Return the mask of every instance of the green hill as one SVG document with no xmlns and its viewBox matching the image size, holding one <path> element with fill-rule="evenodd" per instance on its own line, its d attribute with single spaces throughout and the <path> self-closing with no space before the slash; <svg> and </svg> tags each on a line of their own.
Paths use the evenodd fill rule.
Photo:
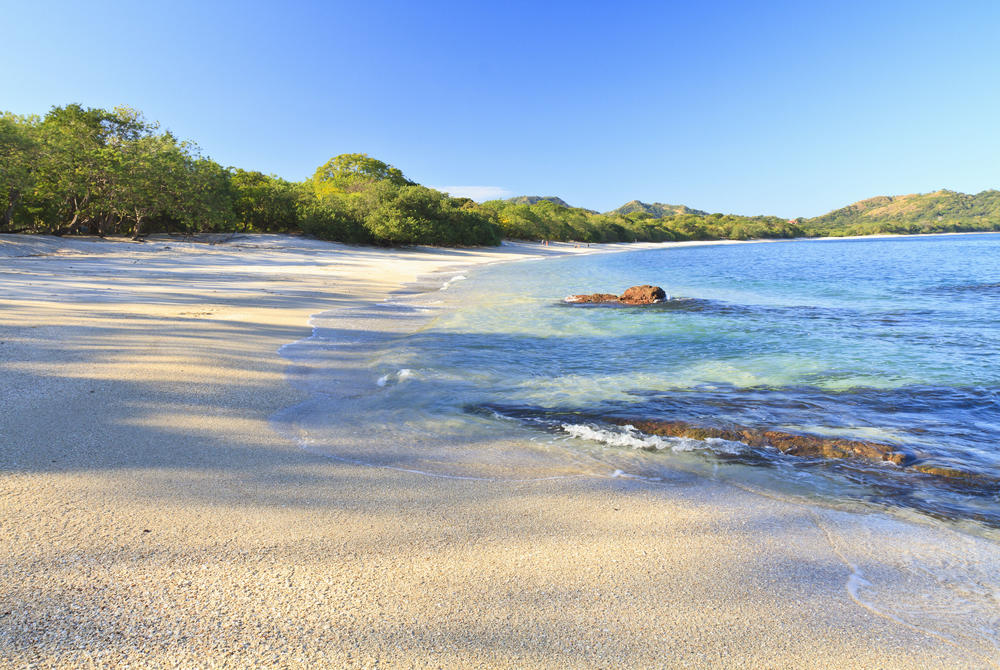
<svg viewBox="0 0 1000 670">
<path fill-rule="evenodd" d="M 570 207 L 570 205 L 560 198 L 553 196 L 518 196 L 507 199 L 507 201 L 514 204 L 529 205 L 534 205 L 543 201 L 547 201 L 565 207 Z"/>
<path fill-rule="evenodd" d="M 866 199 L 817 217 L 800 220 L 800 224 L 812 234 L 829 234 L 840 235 L 869 234 L 874 232 L 905 233 L 946 232 L 972 230 L 989 230 L 1000 229 L 1000 191 L 988 190 L 974 195 L 945 190 L 930 193 L 893 196 L 878 196 Z"/>
<path fill-rule="evenodd" d="M 626 216 L 638 212 L 647 214 L 654 218 L 661 218 L 674 215 L 691 214 L 698 216 L 705 216 L 709 213 L 699 210 L 693 209 L 683 205 L 675 205 L 660 203 L 645 203 L 638 200 L 633 200 L 616 209 L 606 212 L 606 215 L 613 216 Z"/>
</svg>

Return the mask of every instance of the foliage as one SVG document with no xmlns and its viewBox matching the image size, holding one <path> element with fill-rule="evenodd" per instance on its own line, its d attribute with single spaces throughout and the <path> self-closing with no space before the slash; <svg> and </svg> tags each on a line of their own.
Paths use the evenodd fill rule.
<svg viewBox="0 0 1000 670">
<path fill-rule="evenodd" d="M 370 190 L 366 199 L 365 226 L 376 240 L 385 244 L 430 244 L 446 246 L 496 245 L 500 243 L 500 230 L 484 214 L 468 204 L 472 201 L 452 198 L 438 191 L 414 184 L 399 185 L 389 181 L 382 181 Z"/>
<path fill-rule="evenodd" d="M 202 230 L 225 229 L 234 221 L 229 172 L 211 160 L 200 156 L 196 146 L 179 140 L 143 118 L 138 111 L 123 107 L 110 111 L 69 105 L 54 108 L 42 119 L 26 119 L 4 114 L 0 132 L 9 215 L 4 218 L 1 230 L 58 234 L 81 233 L 142 235 L 149 224 L 158 229 Z"/>
<path fill-rule="evenodd" d="M 989 190 L 973 195 L 944 190 L 931 193 L 896 196 L 881 196 L 864 200 L 815 218 L 803 220 L 803 225 L 808 234 L 835 236 L 881 234 L 908 234 L 1000 230 L 1000 191 Z"/>
<path fill-rule="evenodd" d="M 560 198 L 555 196 L 518 196 L 516 197 L 508 198 L 508 202 L 516 204 L 534 205 L 542 201 L 547 201 L 566 207 L 570 207 L 570 205 Z"/>
<path fill-rule="evenodd" d="M 362 192 L 372 187 L 379 182 L 386 181 L 396 185 L 404 185 L 410 183 L 399 169 L 364 154 L 343 154 L 332 158 L 317 169 L 313 177 L 313 185 L 318 197 L 341 194 Z"/>
<path fill-rule="evenodd" d="M 607 213 L 613 215 L 621 215 L 623 216 L 634 213 L 644 213 L 648 214 L 654 218 L 662 218 L 666 216 L 681 214 L 692 214 L 705 216 L 709 213 L 699 210 L 695 210 L 683 205 L 673 205 L 661 203 L 645 203 L 638 200 L 632 200 L 618 208 Z"/>
<path fill-rule="evenodd" d="M 231 182 L 234 194 L 235 216 L 243 231 L 269 232 L 294 230 L 297 226 L 299 217 L 297 208 L 299 195 L 296 185 L 278 177 L 266 175 L 260 172 L 238 169 L 231 173 Z"/>
<path fill-rule="evenodd" d="M 37 120 L 19 117 L 5 113 L 0 113 L 0 229 L 9 229 L 15 212 L 25 195 L 33 190 L 36 181 L 35 166 L 38 161 L 38 144 L 35 136 Z"/>
<path fill-rule="evenodd" d="M 776 217 L 712 214 L 678 205 L 632 201 L 606 214 L 570 206 L 557 197 L 524 196 L 478 204 L 466 198 L 454 198 L 411 181 L 398 168 L 364 154 L 341 154 L 321 165 L 312 177 L 298 184 L 259 172 L 223 167 L 130 108 L 96 109 L 73 104 L 54 108 L 41 119 L 0 112 L 0 231 L 57 234 L 129 234 L 136 238 L 151 232 L 298 232 L 342 242 L 387 245 L 429 244 L 455 246 L 500 244 L 500 238 L 600 242 L 778 238 L 802 236 L 1000 230 L 1000 191 L 985 191 L 974 196 L 945 190 L 927 194 L 872 198 L 818 217 L 790 221 Z"/>
<path fill-rule="evenodd" d="M 677 213 L 656 218 L 646 211 L 636 210 L 624 215 L 613 212 L 602 214 L 579 208 L 564 207 L 545 200 L 529 205 L 510 200 L 485 202 L 481 207 L 492 213 L 501 227 L 505 237 L 516 239 L 540 239 L 588 242 L 612 242 L 735 239 L 795 237 L 804 234 L 798 226 L 778 217 L 747 217 L 721 214 Z"/>
</svg>

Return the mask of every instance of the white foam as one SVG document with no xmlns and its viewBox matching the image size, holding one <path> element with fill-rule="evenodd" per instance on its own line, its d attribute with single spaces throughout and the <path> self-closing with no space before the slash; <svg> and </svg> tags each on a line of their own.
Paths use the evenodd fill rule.
<svg viewBox="0 0 1000 670">
<path fill-rule="evenodd" d="M 735 454 L 743 451 L 748 447 L 744 443 L 715 438 L 709 438 L 702 440 L 680 437 L 665 437 L 643 433 L 630 424 L 617 428 L 608 428 L 577 424 L 562 424 L 561 428 L 570 436 L 602 443 L 608 446 L 629 448 L 650 451 L 670 450 L 676 452 L 684 452 L 708 449 L 712 451 Z"/>
<path fill-rule="evenodd" d="M 416 374 L 412 369 L 404 368 L 392 373 L 388 373 L 378 378 L 376 384 L 380 387 L 384 387 L 394 380 L 396 384 L 416 376 Z"/>
<path fill-rule="evenodd" d="M 467 280 L 467 277 L 463 275 L 458 275 L 445 281 L 440 290 L 442 291 L 446 290 L 450 287 L 452 283 L 463 280 Z"/>
</svg>

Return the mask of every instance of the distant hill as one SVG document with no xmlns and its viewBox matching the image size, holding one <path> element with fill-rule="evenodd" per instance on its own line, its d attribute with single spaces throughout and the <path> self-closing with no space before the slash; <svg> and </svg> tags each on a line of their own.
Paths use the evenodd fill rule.
<svg viewBox="0 0 1000 670">
<path fill-rule="evenodd" d="M 696 210 L 683 205 L 675 205 L 660 203 L 645 203 L 638 200 L 633 200 L 616 209 L 606 212 L 607 215 L 614 216 L 624 216 L 636 212 L 643 212 L 648 214 L 654 218 L 662 218 L 666 216 L 685 214 L 692 214 L 698 216 L 705 216 L 709 213 L 700 210 Z"/>
<path fill-rule="evenodd" d="M 570 207 L 570 205 L 559 197 L 551 196 L 518 196 L 507 199 L 507 201 L 514 204 L 525 205 L 534 205 L 543 201 L 547 201 L 565 207 Z"/>
<path fill-rule="evenodd" d="M 988 190 L 974 195 L 947 190 L 940 190 L 930 193 L 893 196 L 878 196 L 866 199 L 817 217 L 799 220 L 805 228 L 818 232 L 855 228 L 871 228 L 888 229 L 906 227 L 916 232 L 935 230 L 978 228 L 985 229 L 1000 227 L 1000 191 Z"/>
</svg>

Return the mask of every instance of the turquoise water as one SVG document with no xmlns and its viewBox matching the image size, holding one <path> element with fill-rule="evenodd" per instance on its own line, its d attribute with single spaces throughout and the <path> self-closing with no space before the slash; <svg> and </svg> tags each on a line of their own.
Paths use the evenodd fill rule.
<svg viewBox="0 0 1000 670">
<path fill-rule="evenodd" d="M 998 561 L 1000 433 L 1000 234 L 875 240 L 803 241 L 674 248 L 517 262 L 434 276 L 390 298 L 359 302 L 313 317 L 313 336 L 282 348 L 292 382 L 307 392 L 308 400 L 274 415 L 273 424 L 309 451 L 337 460 L 437 477 L 490 480 L 492 486 L 526 479 L 627 477 L 626 491 L 636 486 L 683 496 L 708 478 L 806 507 L 844 566 L 848 597 L 875 613 L 994 659 L 1000 646 Z M 829 459 L 790 454 L 734 440 L 661 437 L 628 426 L 652 420 L 870 441 L 891 446 L 910 456 L 903 465 L 854 459 Z M 671 296 L 664 304 L 633 308 L 568 305 L 562 298 L 580 292 L 617 292 L 642 282 L 661 285 Z M 967 479 L 934 477 L 915 470 L 921 463 L 953 468 Z"/>
<path fill-rule="evenodd" d="M 387 417 L 405 410 L 411 435 L 442 430 L 470 445 L 489 434 L 509 433 L 514 425 L 549 448 L 655 481 L 677 467 L 801 494 L 911 508 L 935 516 L 1000 524 L 1000 445 L 1000 234 L 833 241 L 802 241 L 676 248 L 513 263 L 482 269 L 408 304 L 414 310 L 433 308 L 433 319 L 414 332 L 373 349 L 372 374 L 382 382 Z M 652 437 L 619 425 L 632 420 L 685 421 L 708 428 L 734 426 L 885 443 L 908 453 L 908 465 L 934 465 L 960 472 L 960 479 L 933 477 L 893 464 L 797 457 L 731 442 Z M 671 298 L 661 305 L 631 308 L 569 305 L 561 299 L 573 293 L 614 292 L 642 283 L 661 285 Z"/>
</svg>

